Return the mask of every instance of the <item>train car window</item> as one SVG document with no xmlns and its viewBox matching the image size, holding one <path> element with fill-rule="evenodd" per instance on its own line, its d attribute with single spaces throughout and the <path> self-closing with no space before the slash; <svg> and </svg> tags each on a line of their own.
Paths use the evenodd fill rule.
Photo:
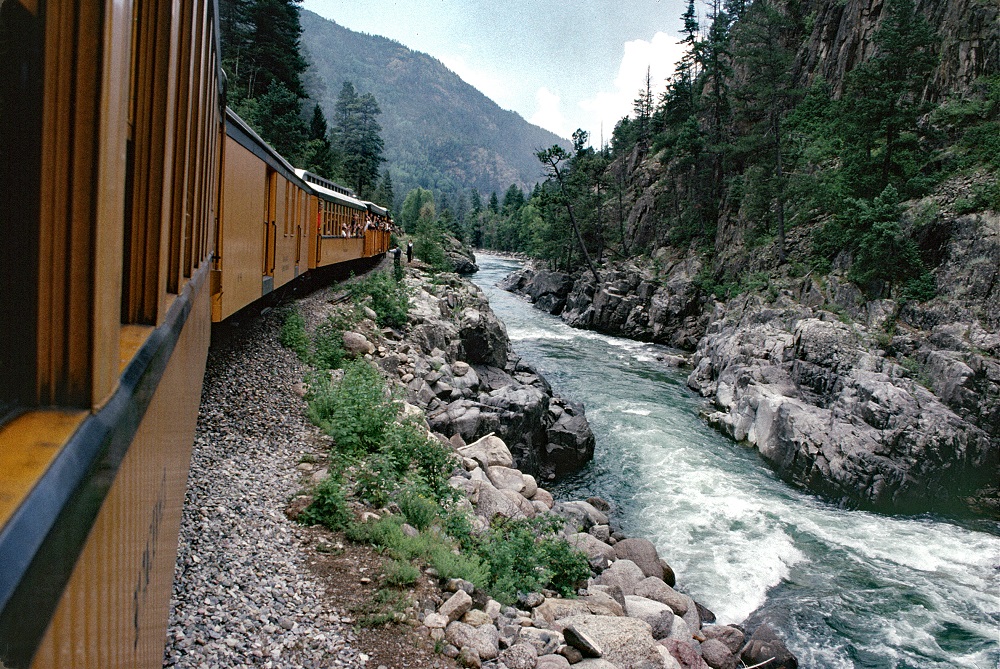
<svg viewBox="0 0 1000 669">
<path fill-rule="evenodd" d="M 162 203 L 171 186 L 171 156 L 167 155 L 168 139 L 174 122 L 168 110 L 171 47 L 169 25 L 172 7 L 169 2 L 143 2 L 136 0 L 133 4 L 134 27 L 133 34 L 133 55 L 129 102 L 129 135 L 127 147 L 123 265 L 122 276 L 122 322 L 128 324 L 156 325 L 160 315 L 166 276 L 161 272 L 161 243 L 164 220 Z"/>
<path fill-rule="evenodd" d="M 20 1 L 4 0 L 0 6 L 0 157 L 0 184 L 0 211 L 4 211 L 4 243 L 0 245 L 0 302 L 0 332 L 4 332 L 4 346 L 0 348 L 0 358 L 5 380 L 0 386 L 0 424 L 16 407 L 33 403 L 36 366 L 36 324 L 38 317 L 38 238 L 42 113 L 42 21 Z M 16 156 L 17 160 L 7 160 L 7 156 Z"/>
</svg>

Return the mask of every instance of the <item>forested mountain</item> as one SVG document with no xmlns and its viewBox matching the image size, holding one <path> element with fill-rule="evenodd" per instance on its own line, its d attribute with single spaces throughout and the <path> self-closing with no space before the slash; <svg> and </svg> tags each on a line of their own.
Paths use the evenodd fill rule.
<svg viewBox="0 0 1000 669">
<path fill-rule="evenodd" d="M 504 192 L 512 183 L 526 189 L 542 178 L 542 171 L 533 153 L 539 148 L 566 142 L 555 135 L 529 123 L 514 112 L 504 110 L 429 55 L 413 51 L 390 39 L 354 32 L 304 9 L 301 13 L 303 53 L 310 64 L 304 82 L 310 97 L 322 106 L 328 118 L 334 118 L 337 97 L 345 80 L 353 83 L 359 93 L 372 93 L 379 103 L 387 163 L 398 198 L 417 186 L 451 195 L 474 187 L 483 193 Z"/>
</svg>

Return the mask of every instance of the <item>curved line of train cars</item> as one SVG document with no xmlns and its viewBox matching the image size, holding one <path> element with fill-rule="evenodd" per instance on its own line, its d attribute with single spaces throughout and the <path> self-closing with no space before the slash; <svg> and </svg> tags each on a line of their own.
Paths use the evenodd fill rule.
<svg viewBox="0 0 1000 669">
<path fill-rule="evenodd" d="M 321 178 L 294 169 L 224 105 L 225 85 L 220 65 L 216 0 L 102 0 L 82 3 L 3 0 L 0 9 L 0 179 L 0 203 L 6 242 L 0 248 L 0 418 L 0 665 L 8 667 L 154 667 L 161 666 L 182 505 L 212 322 L 220 321 L 310 270 L 380 256 L 389 248 L 388 212 Z"/>
</svg>

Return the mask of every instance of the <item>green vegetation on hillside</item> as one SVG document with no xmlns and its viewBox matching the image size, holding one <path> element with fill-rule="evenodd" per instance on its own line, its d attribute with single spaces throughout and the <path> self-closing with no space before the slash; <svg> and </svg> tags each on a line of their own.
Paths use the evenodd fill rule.
<svg viewBox="0 0 1000 669">
<path fill-rule="evenodd" d="M 563 142 L 558 136 L 532 125 L 513 112 L 504 110 L 431 56 L 415 52 L 394 41 L 382 37 L 354 32 L 308 11 L 302 11 L 303 49 L 310 66 L 305 85 L 311 97 L 319 103 L 331 119 L 344 80 L 376 96 L 384 112 L 380 118 L 385 142 L 385 155 L 399 199 L 418 186 L 434 193 L 439 212 L 449 209 L 461 219 L 467 211 L 473 188 L 484 194 L 505 189 L 513 182 L 525 190 L 542 176 L 532 152 L 538 147 Z M 446 195 L 450 207 L 442 207 L 441 195 Z"/>
<path fill-rule="evenodd" d="M 632 115 L 618 122 L 609 147 L 589 148 L 585 134 L 576 134 L 572 154 L 556 146 L 538 155 L 550 178 L 518 206 L 498 211 L 482 232 L 485 247 L 529 253 L 563 269 L 589 269 L 589 263 L 646 253 L 663 246 L 698 249 L 708 262 L 732 252 L 736 242 L 774 271 L 786 265 L 828 272 L 834 262 L 851 267 L 848 275 L 869 295 L 926 299 L 933 294 L 933 277 L 904 217 L 901 202 L 926 196 L 947 179 L 962 174 L 978 185 L 955 204 L 955 214 L 1000 208 L 997 167 L 1000 162 L 1000 72 L 960 92 L 939 91 L 932 100 L 927 95 L 937 63 L 937 37 L 911 0 L 887 0 L 873 38 L 874 54 L 847 73 L 838 93 L 818 76 L 808 87 L 801 82 L 801 62 L 815 16 L 802 15 L 802 4 L 738 0 L 713 0 L 709 8 L 710 29 L 702 31 L 692 0 L 683 17 L 685 53 L 663 95 L 654 101 L 650 81 L 638 94 Z M 733 265 L 718 264 L 710 284 L 737 284 L 742 280 Z M 813 243 L 789 248 L 787 235 L 795 227 L 808 228 Z M 640 163 L 647 181 L 633 184 Z"/>
<path fill-rule="evenodd" d="M 334 128 L 329 128 L 322 106 L 303 104 L 308 98 L 303 80 L 308 65 L 300 49 L 302 31 L 298 0 L 220 0 L 220 23 L 223 66 L 229 82 L 227 103 L 289 162 L 324 177 L 347 184 L 361 196 L 392 206 L 393 190 L 388 171 L 379 182 L 381 163 L 385 162 L 381 126 L 376 119 L 383 112 L 372 93 L 358 94 L 350 81 L 344 81 L 335 106 Z"/>
<path fill-rule="evenodd" d="M 401 401 L 390 391 L 378 368 L 361 358 L 345 363 L 340 377 L 331 380 L 328 364 L 310 352 L 324 348 L 321 338 L 338 337 L 359 318 L 361 306 L 378 304 L 383 280 L 374 276 L 352 284 L 352 306 L 339 315 L 332 315 L 310 337 L 302 317 L 293 309 L 286 314 L 279 341 L 315 367 L 308 377 L 308 415 L 332 440 L 328 475 L 312 491 L 312 501 L 298 516 L 299 521 L 345 531 L 350 540 L 369 543 L 392 558 L 384 574 L 389 585 L 407 586 L 420 575 L 414 565 L 433 566 L 442 579 L 462 578 L 487 591 L 500 602 L 513 605 L 519 593 L 549 588 L 571 597 L 591 573 L 586 557 L 558 536 L 561 521 L 554 519 L 498 520 L 488 528 L 474 531 L 472 513 L 459 503 L 464 497 L 448 483 L 458 461 L 451 447 L 430 436 L 421 418 L 404 415 Z M 383 511 L 380 519 L 362 523 L 355 521 L 351 504 L 360 502 Z M 373 613 L 365 622 L 377 625 L 392 619 L 391 610 L 388 615 Z M 404 533 L 403 523 L 415 529 Z M 384 508 L 392 507 L 397 513 L 385 513 Z"/>
</svg>

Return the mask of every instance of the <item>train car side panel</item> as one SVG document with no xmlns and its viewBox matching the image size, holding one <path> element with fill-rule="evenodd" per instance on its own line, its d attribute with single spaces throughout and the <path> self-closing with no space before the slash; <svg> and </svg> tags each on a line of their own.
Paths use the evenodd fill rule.
<svg viewBox="0 0 1000 669">
<path fill-rule="evenodd" d="M 363 256 L 364 248 L 364 238 L 321 237 L 320 242 L 320 258 L 317 266 L 324 266 L 356 259 Z"/>
<path fill-rule="evenodd" d="M 265 252 L 265 232 L 271 221 L 264 222 L 268 206 L 267 193 L 268 170 L 263 162 L 235 140 L 227 136 L 225 142 L 225 160 L 226 170 L 223 176 L 223 216 L 219 236 L 221 243 L 217 252 L 220 258 L 217 264 L 222 273 L 220 302 L 221 306 L 220 316 L 223 320 L 261 296 L 262 259 Z"/>
<path fill-rule="evenodd" d="M 295 277 L 294 272 L 295 248 L 294 224 L 296 212 L 296 193 L 298 186 L 279 174 L 277 181 L 276 240 L 275 244 L 274 279 L 273 287 L 277 288 L 287 283 Z"/>
<path fill-rule="evenodd" d="M 192 308 L 133 441 L 125 455 L 31 666 L 50 669 L 89 667 L 114 668 L 153 667 L 161 664 L 179 527 L 205 363 L 204 353 L 211 337 L 207 272 L 201 271 L 192 279 Z"/>
</svg>

